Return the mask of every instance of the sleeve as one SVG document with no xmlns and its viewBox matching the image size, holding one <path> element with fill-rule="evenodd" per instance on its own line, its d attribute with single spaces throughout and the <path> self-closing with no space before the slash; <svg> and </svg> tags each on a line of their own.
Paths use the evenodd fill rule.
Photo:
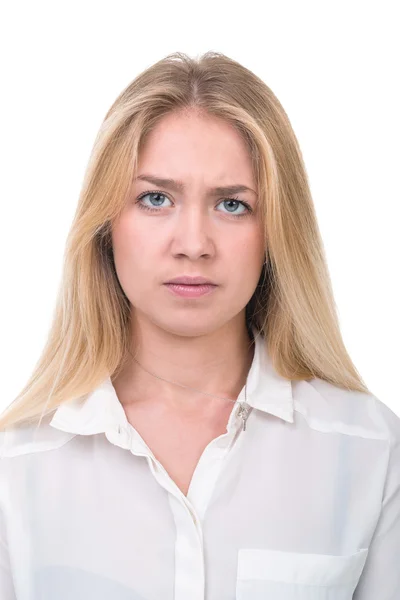
<svg viewBox="0 0 400 600">
<path fill-rule="evenodd" d="M 3 452 L 5 444 L 5 432 L 0 430 L 0 600 L 17 600 L 17 598 L 14 587 L 9 554 L 8 547 L 6 524 L 4 509 L 4 500 L 6 493 L 6 479 L 3 458 Z"/>
<path fill-rule="evenodd" d="M 392 433 L 388 465 L 383 495 L 381 512 L 373 535 L 370 544 L 366 562 L 360 578 L 353 595 L 353 600 L 400 600 L 400 418 L 386 406 L 384 411 Z"/>
<path fill-rule="evenodd" d="M 3 512 L 0 503 L 0 596 L 1 600 L 17 600 L 14 589 L 7 543 L 6 536 L 6 531 Z"/>
</svg>

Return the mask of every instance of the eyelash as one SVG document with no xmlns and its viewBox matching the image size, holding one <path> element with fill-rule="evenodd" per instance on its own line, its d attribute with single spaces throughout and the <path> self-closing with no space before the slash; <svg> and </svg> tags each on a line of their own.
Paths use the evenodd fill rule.
<svg viewBox="0 0 400 600">
<path fill-rule="evenodd" d="M 245 201 L 241 200 L 237 197 L 228 197 L 223 199 L 220 203 L 228 201 L 233 201 L 238 202 L 247 208 L 246 212 L 236 215 L 232 213 L 225 213 L 236 219 L 242 218 L 250 215 L 253 211 L 250 205 Z M 146 210 L 152 212 L 159 212 L 162 207 L 158 208 L 152 208 L 141 203 L 141 199 L 147 195 L 154 194 L 159 194 L 168 198 L 168 197 L 165 193 L 157 190 L 143 192 L 138 198 L 136 202 L 141 210 Z"/>
</svg>

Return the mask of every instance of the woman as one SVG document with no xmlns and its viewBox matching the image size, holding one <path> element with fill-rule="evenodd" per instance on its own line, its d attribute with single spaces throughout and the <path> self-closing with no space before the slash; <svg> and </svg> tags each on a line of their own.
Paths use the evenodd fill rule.
<svg viewBox="0 0 400 600">
<path fill-rule="evenodd" d="M 342 341 L 324 252 L 301 153 L 289 120 L 275 95 L 255 74 L 222 54 L 210 52 L 195 60 L 182 53 L 171 54 L 142 73 L 122 92 L 108 112 L 96 140 L 66 248 L 64 273 L 47 345 L 27 386 L 2 415 L 0 491 L 0 597 L 4 600 L 228 600 L 237 599 L 392 600 L 400 598 L 400 419 L 367 389 L 351 361 Z"/>
</svg>

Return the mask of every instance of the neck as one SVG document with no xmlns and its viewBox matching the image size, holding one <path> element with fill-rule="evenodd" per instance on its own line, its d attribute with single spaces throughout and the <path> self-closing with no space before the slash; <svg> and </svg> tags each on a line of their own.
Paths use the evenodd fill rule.
<svg viewBox="0 0 400 600">
<path fill-rule="evenodd" d="M 244 386 L 254 356 L 254 348 L 245 323 L 239 326 L 236 322 L 229 323 L 217 330 L 201 335 L 183 335 L 166 331 L 145 320 L 134 320 L 132 328 L 132 337 L 131 352 L 135 359 L 131 356 L 113 382 L 121 403 L 125 406 L 133 404 L 161 404 L 166 408 L 190 412 L 210 410 L 226 409 L 228 405 L 233 406 L 229 400 L 235 400 Z M 202 391 L 222 398 L 215 398 L 201 393 Z M 146 369 L 155 375 L 148 373 Z"/>
</svg>

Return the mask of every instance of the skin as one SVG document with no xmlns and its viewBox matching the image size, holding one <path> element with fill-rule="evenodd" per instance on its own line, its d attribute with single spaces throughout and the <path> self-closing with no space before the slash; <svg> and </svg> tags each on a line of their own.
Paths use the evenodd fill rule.
<svg viewBox="0 0 400 600">
<path fill-rule="evenodd" d="M 235 400 L 244 385 L 253 356 L 253 347 L 249 350 L 249 339 L 245 324 L 245 307 L 253 294 L 260 276 L 265 254 L 261 222 L 257 210 L 257 191 L 247 147 L 237 131 L 222 119 L 192 111 L 167 115 L 148 136 L 139 156 L 138 175 L 148 174 L 183 181 L 186 190 L 180 192 L 139 180 L 133 182 L 130 196 L 119 219 L 113 226 L 112 237 L 115 265 L 120 283 L 132 305 L 132 352 L 143 366 L 159 376 L 208 393 Z M 139 419 L 170 419 L 175 425 L 206 422 L 214 424 L 214 432 L 223 431 L 233 403 L 203 395 L 160 380 L 147 373 L 132 359 L 113 384 L 127 414 Z M 219 285 L 211 294 L 191 299 L 175 296 L 162 283 L 181 274 L 205 276 Z M 232 215 L 248 212 L 243 205 L 226 201 L 227 196 L 210 195 L 207 188 L 241 183 L 253 190 L 232 195 L 249 204 L 254 212 L 241 218 Z M 142 198 L 142 204 L 157 209 L 153 212 L 140 209 L 137 197 L 145 191 L 156 192 Z"/>
</svg>

